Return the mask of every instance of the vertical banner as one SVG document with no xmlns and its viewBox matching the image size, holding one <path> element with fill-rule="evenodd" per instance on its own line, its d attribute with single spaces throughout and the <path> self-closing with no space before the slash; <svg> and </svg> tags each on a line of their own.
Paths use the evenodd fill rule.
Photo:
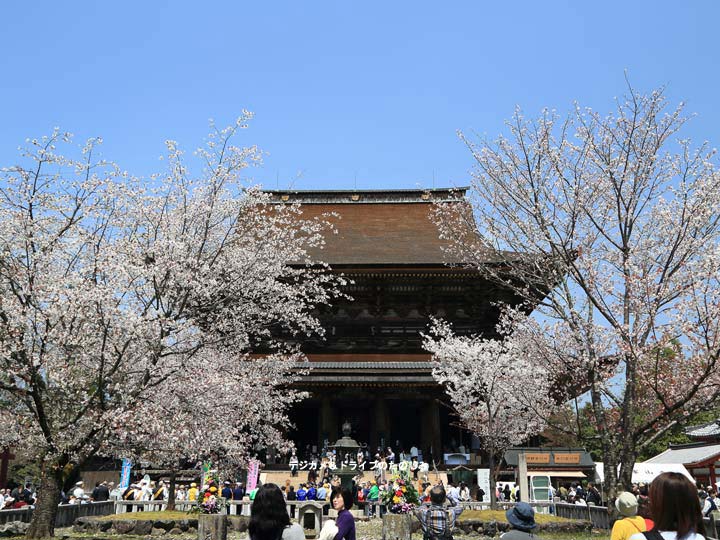
<svg viewBox="0 0 720 540">
<path fill-rule="evenodd" d="M 130 480 L 130 472 L 131 474 L 132 463 L 130 459 L 124 458 L 122 462 L 121 474 L 120 481 L 118 487 L 124 490 L 129 486 Z"/>
<path fill-rule="evenodd" d="M 247 487 L 246 488 L 247 492 L 251 491 L 256 488 L 259 474 L 259 460 L 251 459 L 248 466 L 248 470 Z"/>
<path fill-rule="evenodd" d="M 483 500 L 484 502 L 488 502 L 491 500 L 490 495 L 490 469 L 477 469 L 477 479 L 478 487 L 484 491 L 485 493 Z"/>
<path fill-rule="evenodd" d="M 205 486 L 209 485 L 212 479 L 211 468 L 211 462 L 204 462 L 202 465 L 202 482 L 201 486 L 205 487 Z"/>
</svg>

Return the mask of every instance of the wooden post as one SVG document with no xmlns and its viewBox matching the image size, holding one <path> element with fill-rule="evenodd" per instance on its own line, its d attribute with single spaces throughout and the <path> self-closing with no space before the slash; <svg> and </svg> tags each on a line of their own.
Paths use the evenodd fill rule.
<svg viewBox="0 0 720 540">
<path fill-rule="evenodd" d="M 520 452 L 518 456 L 518 482 L 520 490 L 520 495 L 521 501 L 530 502 L 528 482 L 528 474 L 526 457 L 525 452 Z"/>
<path fill-rule="evenodd" d="M 8 466 L 10 461 L 15 458 L 15 455 L 11 453 L 8 448 L 4 448 L 0 455 L 0 488 L 6 487 L 7 483 Z"/>
</svg>

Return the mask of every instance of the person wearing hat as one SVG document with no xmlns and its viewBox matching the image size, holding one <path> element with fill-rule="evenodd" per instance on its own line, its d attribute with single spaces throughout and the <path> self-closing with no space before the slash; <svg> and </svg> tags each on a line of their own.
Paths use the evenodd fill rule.
<svg viewBox="0 0 720 540">
<path fill-rule="evenodd" d="M 506 518 L 511 527 L 511 530 L 502 534 L 500 538 L 506 540 L 524 540 L 531 539 L 540 540 L 540 537 L 534 535 L 532 531 L 536 528 L 537 524 L 534 518 L 535 513 L 532 507 L 526 502 L 518 502 L 516 505 L 506 511 Z"/>
<path fill-rule="evenodd" d="M 198 499 L 198 490 L 196 482 L 192 482 L 188 491 L 188 501 L 196 502 Z"/>
<path fill-rule="evenodd" d="M 86 497 L 83 486 L 84 484 L 82 480 L 81 480 L 77 482 L 76 481 L 75 487 L 73 490 L 72 495 L 78 500 L 84 500 Z"/>
<path fill-rule="evenodd" d="M 638 502 L 636 496 L 629 492 L 621 492 L 618 496 L 615 502 L 616 509 L 620 515 L 619 519 L 614 523 L 611 534 L 611 540 L 628 540 L 633 534 L 646 532 L 646 524 L 645 519 L 637 514 L 638 510 Z"/>
</svg>

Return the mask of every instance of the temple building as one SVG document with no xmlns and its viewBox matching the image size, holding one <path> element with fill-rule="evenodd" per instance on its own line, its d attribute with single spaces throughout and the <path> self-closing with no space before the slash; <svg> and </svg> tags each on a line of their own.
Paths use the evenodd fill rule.
<svg viewBox="0 0 720 540">
<path fill-rule="evenodd" d="M 706 485 L 716 486 L 720 469 L 720 419 L 700 425 L 687 427 L 684 434 L 694 442 L 683 444 L 670 444 L 668 449 L 644 462 L 651 464 L 682 464 L 694 478 Z"/>
<path fill-rule="evenodd" d="M 327 235 L 324 249 L 309 253 L 311 257 L 330 264 L 334 272 L 341 273 L 353 282 L 344 289 L 352 299 L 342 299 L 317 313 L 327 333 L 326 337 L 304 341 L 303 348 L 313 368 L 297 385 L 310 393 L 310 397 L 297 406 L 290 415 L 297 429 L 290 436 L 301 451 L 309 446 L 318 448 L 339 438 L 341 424 L 348 419 L 353 427 L 353 437 L 372 448 L 392 446 L 395 452 L 417 446 L 426 457 L 431 452 L 439 462 L 441 455 L 464 448 L 469 455 L 472 444 L 470 435 L 457 426 L 443 390 L 432 378 L 429 354 L 423 350 L 421 333 L 427 331 L 432 316 L 450 321 L 458 334 L 494 335 L 499 315 L 498 302 L 517 304 L 519 300 L 508 290 L 486 280 L 475 270 L 463 266 L 464 261 L 449 258 L 432 215 L 436 203 L 456 203 L 470 208 L 465 197 L 466 188 L 451 189 L 358 191 L 270 191 L 277 204 L 300 203 L 303 220 L 331 213 L 330 220 L 337 233 Z M 489 256 L 486 264 L 501 264 Z"/>
</svg>

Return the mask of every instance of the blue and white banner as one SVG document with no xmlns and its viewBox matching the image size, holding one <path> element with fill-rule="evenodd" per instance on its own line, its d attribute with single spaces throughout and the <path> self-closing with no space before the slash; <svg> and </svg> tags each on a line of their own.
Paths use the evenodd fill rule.
<svg viewBox="0 0 720 540">
<path fill-rule="evenodd" d="M 124 458 L 122 464 L 120 482 L 118 487 L 124 489 L 128 487 L 130 482 L 130 476 L 132 465 L 131 459 Z"/>
</svg>

